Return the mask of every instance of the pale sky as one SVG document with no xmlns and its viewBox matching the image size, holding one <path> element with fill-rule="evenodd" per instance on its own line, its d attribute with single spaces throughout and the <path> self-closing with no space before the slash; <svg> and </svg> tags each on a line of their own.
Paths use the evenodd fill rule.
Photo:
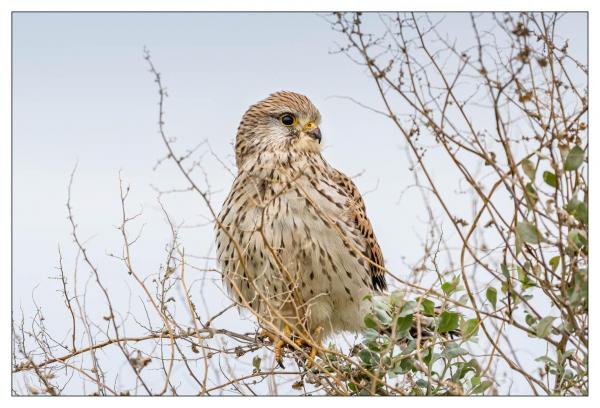
<svg viewBox="0 0 600 408">
<path fill-rule="evenodd" d="M 132 187 L 129 206 L 132 212 L 144 209 L 137 225 L 146 224 L 142 238 L 135 246 L 134 262 L 143 274 L 154 273 L 165 257 L 164 248 L 170 232 L 158 205 L 154 186 L 164 189 L 185 187 L 185 182 L 169 163 L 152 170 L 165 151 L 157 131 L 157 92 L 143 56 L 143 48 L 148 47 L 169 91 L 166 108 L 168 136 L 177 138 L 180 153 L 206 140 L 216 155 L 224 160 L 234 169 L 232 142 L 242 115 L 251 104 L 280 89 L 306 94 L 321 111 L 326 160 L 352 177 L 364 195 L 368 214 L 390 270 L 403 277 L 408 273 L 403 257 L 410 263 L 420 257 L 420 238 L 426 233 L 425 216 L 419 192 L 412 188 L 401 196 L 401 192 L 414 183 L 404 156 L 402 136 L 388 120 L 337 96 L 348 96 L 379 109 L 382 105 L 371 77 L 344 55 L 332 53 L 343 40 L 322 17 L 311 13 L 93 13 L 18 13 L 13 15 L 13 229 L 13 307 L 23 307 L 27 317 L 32 315 L 31 293 L 34 286 L 37 300 L 46 306 L 48 321 L 63 323 L 66 314 L 57 293 L 58 282 L 47 278 L 56 275 L 57 249 L 60 244 L 67 269 L 72 269 L 74 256 L 66 213 L 67 187 L 70 171 L 78 163 L 72 202 L 80 231 L 105 278 L 105 283 L 127 303 L 127 273 L 105 254 L 120 251 L 120 236 L 115 227 L 120 223 L 118 172 Z M 199 198 L 190 194 L 169 196 L 164 203 L 176 221 L 203 223 L 208 212 Z M 214 191 L 213 204 L 218 211 L 234 177 L 203 147 L 202 163 Z M 182 238 L 187 250 L 198 255 L 212 255 L 213 226 L 186 230 Z M 566 25 L 572 46 L 584 54 L 587 47 L 584 14 Z M 449 169 L 433 167 L 433 176 L 449 194 L 456 190 L 458 181 Z M 447 18 L 457 39 L 471 34 L 470 27 L 460 21 L 464 16 L 455 14 Z M 459 195 L 452 203 L 457 215 L 470 213 Z M 228 303 L 217 290 L 221 283 L 215 280 L 215 307 Z M 203 175 L 196 174 L 203 186 Z"/>
</svg>

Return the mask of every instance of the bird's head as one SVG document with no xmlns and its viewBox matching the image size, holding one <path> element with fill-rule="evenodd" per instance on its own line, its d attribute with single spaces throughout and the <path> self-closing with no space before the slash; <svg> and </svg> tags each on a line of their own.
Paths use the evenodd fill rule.
<svg viewBox="0 0 600 408">
<path fill-rule="evenodd" d="M 322 135 L 319 128 L 320 120 L 320 113 L 307 97 L 293 92 L 282 91 L 274 93 L 265 99 L 251 106 L 244 115 L 238 129 L 236 141 L 236 161 L 239 168 L 250 156 L 260 155 L 264 151 L 278 152 L 282 153 L 293 149 L 300 151 L 319 153 Z"/>
</svg>

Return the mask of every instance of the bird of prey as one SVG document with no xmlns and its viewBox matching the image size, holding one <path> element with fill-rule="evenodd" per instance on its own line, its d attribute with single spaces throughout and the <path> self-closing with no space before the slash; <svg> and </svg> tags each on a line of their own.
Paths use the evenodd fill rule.
<svg viewBox="0 0 600 408">
<path fill-rule="evenodd" d="M 296 345 L 305 344 L 312 345 L 310 358 L 314 358 L 317 341 L 326 336 L 343 331 L 357 332 L 364 328 L 363 318 L 369 306 L 364 299 L 366 295 L 386 289 L 386 285 L 383 256 L 368 218 L 362 197 L 350 178 L 330 165 L 321 154 L 320 112 L 307 97 L 293 92 L 282 91 L 274 93 L 249 108 L 243 116 L 237 132 L 235 151 L 238 172 L 216 222 L 217 257 L 228 291 L 238 304 L 251 310 L 257 317 L 262 328 L 269 334 L 279 333 L 275 353 L 277 361 L 281 363 L 281 347 L 296 338 Z"/>
</svg>

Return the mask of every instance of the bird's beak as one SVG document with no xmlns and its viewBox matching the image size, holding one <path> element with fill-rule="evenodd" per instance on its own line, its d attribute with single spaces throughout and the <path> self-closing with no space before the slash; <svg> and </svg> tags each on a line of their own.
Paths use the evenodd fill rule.
<svg viewBox="0 0 600 408">
<path fill-rule="evenodd" d="M 317 127 L 313 129 L 307 132 L 307 133 L 310 137 L 314 139 L 319 143 L 321 142 L 322 136 L 320 129 Z"/>
</svg>

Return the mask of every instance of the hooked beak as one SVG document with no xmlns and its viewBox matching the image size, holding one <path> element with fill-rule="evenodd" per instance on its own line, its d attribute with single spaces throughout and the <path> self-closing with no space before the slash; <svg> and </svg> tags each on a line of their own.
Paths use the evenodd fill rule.
<svg viewBox="0 0 600 408">
<path fill-rule="evenodd" d="M 307 132 L 307 133 L 310 137 L 314 139 L 320 144 L 322 137 L 322 135 L 320 129 L 317 127 L 313 129 Z"/>
</svg>

